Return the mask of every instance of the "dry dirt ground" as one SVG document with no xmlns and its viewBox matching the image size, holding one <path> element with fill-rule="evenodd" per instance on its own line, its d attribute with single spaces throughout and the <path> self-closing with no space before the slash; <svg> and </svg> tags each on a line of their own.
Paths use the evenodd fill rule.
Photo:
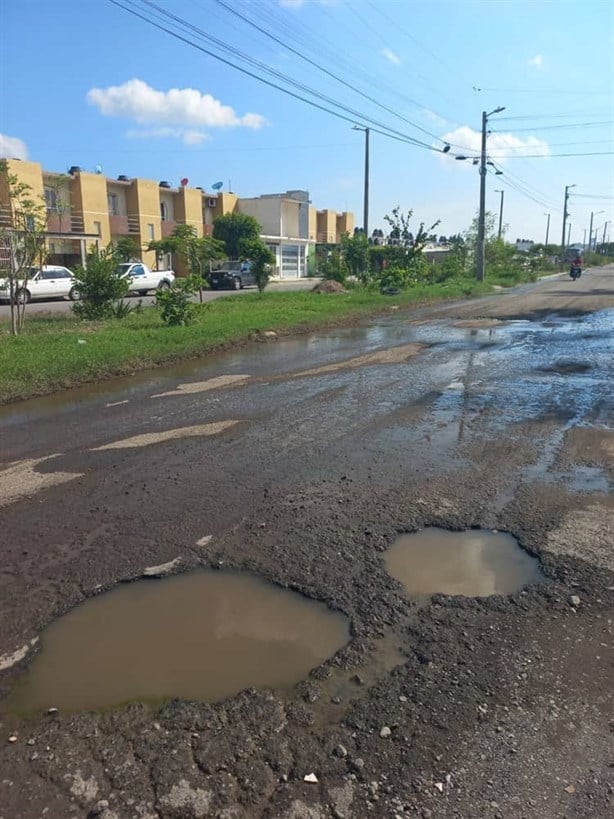
<svg viewBox="0 0 614 819">
<path fill-rule="evenodd" d="M 0 705 L 0 818 L 100 817 L 104 819 L 252 819 L 360 819 L 364 817 L 598 819 L 614 813 L 614 719 L 612 711 L 614 588 L 614 270 L 589 271 L 576 284 L 562 277 L 493 297 L 412 313 L 399 312 L 360 327 L 264 344 L 175 368 L 0 410 L 3 465 L 0 469 Z M 171 701 L 158 706 L 134 703 L 97 713 L 52 712 L 21 718 L 10 713 L 6 701 L 26 669 L 48 622 L 86 599 L 167 563 L 174 573 L 199 566 L 245 569 L 345 612 L 352 626 L 349 645 L 289 690 L 249 690 L 221 703 Z M 545 581 L 506 597 L 468 598 L 439 595 L 411 601 L 386 571 L 382 555 L 395 536 L 427 526 L 458 530 L 479 527 L 510 532 L 540 563 Z"/>
</svg>

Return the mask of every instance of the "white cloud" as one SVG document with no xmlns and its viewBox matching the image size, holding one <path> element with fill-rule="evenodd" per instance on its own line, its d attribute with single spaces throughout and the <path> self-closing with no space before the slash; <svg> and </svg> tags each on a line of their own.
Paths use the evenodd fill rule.
<svg viewBox="0 0 614 819">
<path fill-rule="evenodd" d="M 187 145 L 195 145 L 211 138 L 206 133 L 194 129 L 190 129 L 167 127 L 160 127 L 156 128 L 151 128 L 131 129 L 126 132 L 126 137 L 133 139 L 167 139 L 172 138 L 181 140 Z"/>
<path fill-rule="evenodd" d="M 121 85 L 104 88 L 93 88 L 87 94 L 87 101 L 96 107 L 104 115 L 128 118 L 144 124 L 153 123 L 177 127 L 245 127 L 257 129 L 264 125 L 265 118 L 252 112 L 239 117 L 231 107 L 223 104 L 212 96 L 190 88 L 175 88 L 164 91 L 155 90 L 144 81 L 134 78 Z"/>
<path fill-rule="evenodd" d="M 442 127 L 450 124 L 449 121 L 442 117 L 438 114 L 426 108 L 422 108 L 421 112 L 425 117 L 427 119 Z"/>
<path fill-rule="evenodd" d="M 20 139 L 16 137 L 12 137 L 0 133 L 0 158 L 12 158 L 26 160 L 28 157 L 28 152 L 25 143 Z"/>
<path fill-rule="evenodd" d="M 401 60 L 399 56 L 389 48 L 383 48 L 380 53 L 386 59 L 395 65 L 401 65 Z"/>
<path fill-rule="evenodd" d="M 488 137 L 487 150 L 489 155 L 495 158 L 498 164 L 505 164 L 507 157 L 514 156 L 535 155 L 550 156 L 550 149 L 548 143 L 534 136 L 520 138 L 510 133 L 493 133 Z M 453 146 L 451 152 L 471 156 L 479 156 L 481 148 L 481 133 L 467 126 L 461 126 L 442 135 L 441 139 Z M 451 157 L 447 155 L 442 155 L 441 159 L 449 163 Z M 462 162 L 454 162 L 455 165 L 470 166 L 470 163 Z"/>
<path fill-rule="evenodd" d="M 544 61 L 543 55 L 538 54 L 528 60 L 527 63 L 530 66 L 540 69 L 543 67 L 543 59 Z"/>
</svg>

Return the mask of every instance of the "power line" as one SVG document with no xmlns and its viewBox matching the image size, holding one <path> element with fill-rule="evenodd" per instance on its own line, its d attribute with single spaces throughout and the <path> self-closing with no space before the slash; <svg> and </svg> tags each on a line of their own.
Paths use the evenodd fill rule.
<svg viewBox="0 0 614 819">
<path fill-rule="evenodd" d="M 323 73 L 382 109 L 427 135 L 445 144 L 445 141 L 435 134 L 422 127 L 393 109 L 383 104 L 373 97 L 358 89 L 352 84 L 323 66 L 269 31 L 250 19 L 245 15 L 235 9 L 223 0 L 214 0 L 215 3 L 223 8 L 229 13 L 236 16 L 247 24 L 300 58 Z M 415 106 L 422 107 L 422 105 L 414 101 Z"/>
<path fill-rule="evenodd" d="M 590 127 L 594 127 L 604 125 L 610 125 L 614 124 L 614 120 L 609 120 L 605 121 L 598 121 L 579 123 L 571 123 L 563 125 L 556 125 L 531 127 L 513 128 L 514 132 L 550 130 L 556 129 L 569 128 Z M 503 133 L 500 131 L 491 130 L 491 133 Z"/>
<path fill-rule="evenodd" d="M 162 9 L 149 0 L 141 0 L 142 3 L 154 9 L 158 16 L 169 18 L 183 27 L 195 31 L 200 38 L 210 41 L 232 53 L 248 63 L 297 88 L 336 108 L 332 109 L 292 91 L 245 68 L 193 41 L 183 34 L 145 15 L 142 10 L 124 3 L 132 4 L 134 0 L 108 0 L 113 4 L 175 38 L 244 74 L 311 106 L 352 124 L 367 122 L 373 123 L 383 129 L 386 135 L 395 134 L 413 145 L 437 152 L 441 150 L 394 129 L 323 94 L 252 58 L 229 45 L 212 37 L 185 20 Z M 343 114 L 337 109 L 345 110 L 351 117 Z"/>
<path fill-rule="evenodd" d="M 512 159 L 535 158 L 546 159 L 558 157 L 574 157 L 597 156 L 601 156 L 614 155 L 614 151 L 606 151 L 602 152 L 591 152 L 569 153 L 539 154 L 514 154 L 490 155 L 491 159 L 497 158 L 500 159 Z"/>
</svg>

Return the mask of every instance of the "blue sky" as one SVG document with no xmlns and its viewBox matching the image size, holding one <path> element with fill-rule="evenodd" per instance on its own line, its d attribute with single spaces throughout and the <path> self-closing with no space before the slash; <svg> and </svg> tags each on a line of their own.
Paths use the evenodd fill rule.
<svg viewBox="0 0 614 819">
<path fill-rule="evenodd" d="M 614 236 L 614 5 L 608 0 L 428 0 L 223 0 L 157 0 L 161 6 L 222 43 L 206 43 L 190 29 L 186 36 L 217 54 L 287 88 L 287 77 L 329 98 L 317 103 L 349 118 L 348 122 L 294 99 L 181 42 L 105 0 L 11 0 L 0 9 L 0 152 L 39 161 L 49 170 L 64 171 L 73 164 L 92 171 L 99 163 L 108 177 L 122 173 L 178 183 L 182 177 L 209 190 L 217 180 L 244 197 L 302 187 L 309 190 L 314 206 L 355 211 L 357 224 L 362 223 L 364 136 L 351 123 L 396 132 L 397 140 L 372 131 L 370 228 L 384 226 L 383 216 L 396 205 L 413 210 L 415 222 L 442 220 L 436 232 L 446 235 L 467 229 L 478 207 L 479 176 L 471 161 L 456 161 L 453 154 L 476 155 L 482 111 L 504 106 L 506 110 L 490 119 L 489 155 L 503 174 L 487 176 L 487 207 L 497 213 L 503 188 L 507 238 L 545 239 L 546 213 L 551 213 L 550 240 L 560 241 L 564 186 L 575 184 L 569 206 L 572 242 L 582 240 L 593 210 L 595 227 Z M 230 53 L 228 46 L 284 75 L 276 78 Z M 224 8 L 224 2 L 280 41 L 275 41 Z M 144 0 L 117 0 L 134 8 L 148 9 Z M 562 157 L 558 154 L 609 153 L 611 155 Z M 446 139 L 454 144 L 448 155 L 439 152 Z M 293 89 L 296 94 L 313 99 L 306 91 Z"/>
</svg>

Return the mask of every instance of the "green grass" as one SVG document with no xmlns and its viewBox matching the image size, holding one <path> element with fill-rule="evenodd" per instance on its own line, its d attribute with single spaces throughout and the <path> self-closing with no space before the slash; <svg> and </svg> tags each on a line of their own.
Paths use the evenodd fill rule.
<svg viewBox="0 0 614 819">
<path fill-rule="evenodd" d="M 343 294 L 316 294 L 308 291 L 255 294 L 220 299 L 198 306 L 195 321 L 187 327 L 164 327 L 155 308 L 147 308 L 140 313 L 132 313 L 124 319 L 99 322 L 82 322 L 72 316 L 50 317 L 27 317 L 24 332 L 18 337 L 10 337 L 8 321 L 0 324 L 0 404 L 140 370 L 181 359 L 199 356 L 217 348 L 246 342 L 253 333 L 272 329 L 281 332 L 302 332 L 346 322 L 389 309 L 392 305 L 405 306 L 490 292 L 490 287 L 470 280 L 459 280 L 440 285 L 418 286 L 392 297 L 358 288 Z"/>
</svg>

